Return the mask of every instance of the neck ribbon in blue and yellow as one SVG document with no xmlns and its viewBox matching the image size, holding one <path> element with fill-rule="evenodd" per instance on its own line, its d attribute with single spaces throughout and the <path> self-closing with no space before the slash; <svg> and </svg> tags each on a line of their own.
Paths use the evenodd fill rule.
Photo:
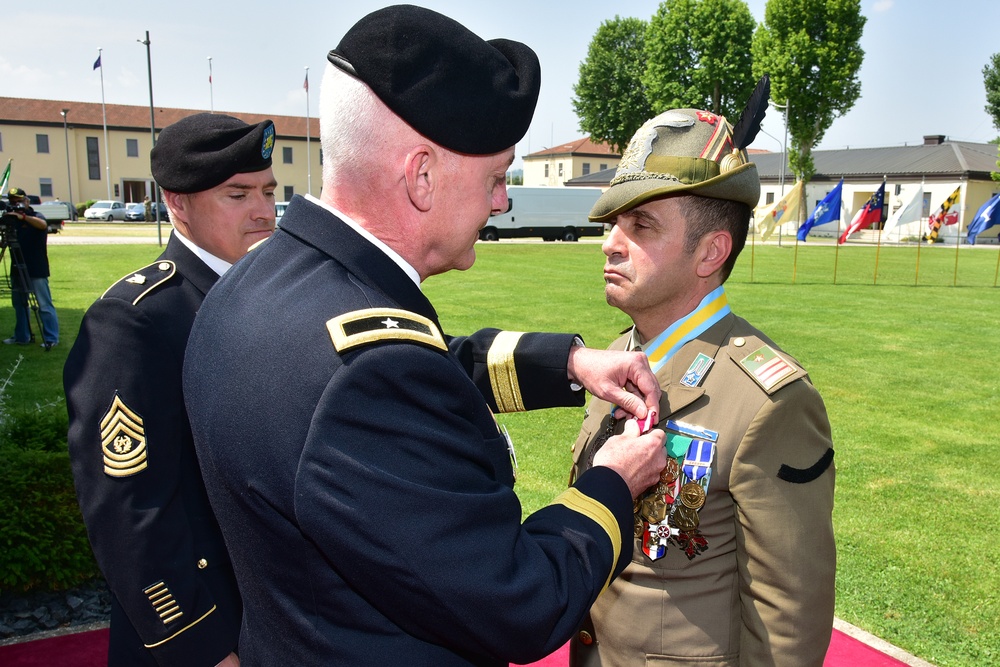
<svg viewBox="0 0 1000 667">
<path fill-rule="evenodd" d="M 648 358 L 652 372 L 657 373 L 683 345 L 699 336 L 731 312 L 723 286 L 720 286 L 704 297 L 695 310 L 676 322 L 667 329 L 643 346 L 643 350 Z"/>
</svg>

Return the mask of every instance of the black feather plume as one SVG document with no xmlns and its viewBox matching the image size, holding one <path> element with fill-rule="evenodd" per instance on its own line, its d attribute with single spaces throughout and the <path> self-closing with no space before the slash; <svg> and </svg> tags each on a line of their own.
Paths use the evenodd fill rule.
<svg viewBox="0 0 1000 667">
<path fill-rule="evenodd" d="M 766 73 L 760 80 L 751 95 L 740 117 L 733 130 L 733 144 L 739 150 L 743 150 L 754 140 L 759 131 L 767 109 L 770 92 L 770 82 L 769 77 Z"/>
</svg>

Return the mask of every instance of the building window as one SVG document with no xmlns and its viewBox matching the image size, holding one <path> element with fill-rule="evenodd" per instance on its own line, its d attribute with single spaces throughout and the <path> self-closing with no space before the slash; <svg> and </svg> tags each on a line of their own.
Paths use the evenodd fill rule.
<svg viewBox="0 0 1000 667">
<path fill-rule="evenodd" d="M 3 152 L 2 134 L 1 132 L 0 134 L 0 152 Z"/>
<path fill-rule="evenodd" d="M 895 196 L 899 196 L 901 192 L 901 184 L 896 183 L 895 188 Z"/>
<path fill-rule="evenodd" d="M 548 178 L 549 174 L 549 165 L 547 162 L 544 166 L 544 177 Z"/>
<path fill-rule="evenodd" d="M 52 181 L 51 178 L 40 178 L 39 183 L 39 197 L 52 197 L 53 195 Z"/>
<path fill-rule="evenodd" d="M 923 196 L 922 217 L 929 217 L 930 213 L 931 199 L 931 193 L 925 192 Z"/>
<path fill-rule="evenodd" d="M 558 162 L 558 177 L 562 178 L 564 174 L 563 165 L 564 164 L 560 162 L 559 164 Z"/>
<path fill-rule="evenodd" d="M 293 164 L 293 150 L 290 146 L 288 147 L 282 147 L 283 164 Z"/>
<path fill-rule="evenodd" d="M 583 163 L 582 166 L 582 175 L 586 176 L 590 174 L 590 163 Z"/>
<path fill-rule="evenodd" d="M 601 163 L 600 166 L 600 170 L 602 171 L 607 169 L 608 167 L 607 163 Z"/>
<path fill-rule="evenodd" d="M 139 157 L 138 141 L 137 139 L 126 139 L 126 149 L 127 157 Z"/>
<path fill-rule="evenodd" d="M 289 201 L 294 195 L 294 186 L 289 186 L 285 185 L 284 188 L 284 201 Z"/>
<path fill-rule="evenodd" d="M 49 139 L 47 134 L 36 134 L 36 148 L 38 153 L 49 153 Z"/>
<path fill-rule="evenodd" d="M 97 137 L 86 137 L 86 142 L 88 169 L 88 176 L 90 180 L 101 180 L 100 165 L 100 161 Z"/>
<path fill-rule="evenodd" d="M 766 194 L 765 201 L 765 205 L 769 205 L 773 203 L 774 201 L 774 193 L 772 192 L 767 192 Z"/>
</svg>

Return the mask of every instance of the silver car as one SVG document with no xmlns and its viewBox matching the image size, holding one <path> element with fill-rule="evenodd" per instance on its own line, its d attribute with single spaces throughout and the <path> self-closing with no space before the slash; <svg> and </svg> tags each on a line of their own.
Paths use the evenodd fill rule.
<svg viewBox="0 0 1000 667">
<path fill-rule="evenodd" d="M 84 211 L 84 218 L 88 220 L 103 220 L 107 221 L 116 220 L 120 220 L 124 221 L 126 218 L 126 209 L 125 204 L 120 201 L 106 200 L 95 201 L 95 203 Z"/>
</svg>

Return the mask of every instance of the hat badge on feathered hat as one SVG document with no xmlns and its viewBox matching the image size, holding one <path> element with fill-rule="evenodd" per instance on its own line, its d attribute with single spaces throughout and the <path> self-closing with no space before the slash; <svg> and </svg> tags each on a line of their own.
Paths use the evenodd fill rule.
<svg viewBox="0 0 1000 667">
<path fill-rule="evenodd" d="M 600 197 L 589 216 L 592 221 L 609 221 L 617 215 L 651 200 L 671 194 L 684 193 L 747 203 L 752 208 L 757 205 L 760 194 L 760 183 L 755 164 L 749 160 L 746 149 L 756 136 L 766 111 L 770 88 L 769 76 L 765 75 L 758 83 L 736 125 L 732 127 L 724 117 L 707 111 L 694 109 L 677 109 L 666 111 L 649 120 L 635 133 L 624 152 L 608 190 Z"/>
</svg>

